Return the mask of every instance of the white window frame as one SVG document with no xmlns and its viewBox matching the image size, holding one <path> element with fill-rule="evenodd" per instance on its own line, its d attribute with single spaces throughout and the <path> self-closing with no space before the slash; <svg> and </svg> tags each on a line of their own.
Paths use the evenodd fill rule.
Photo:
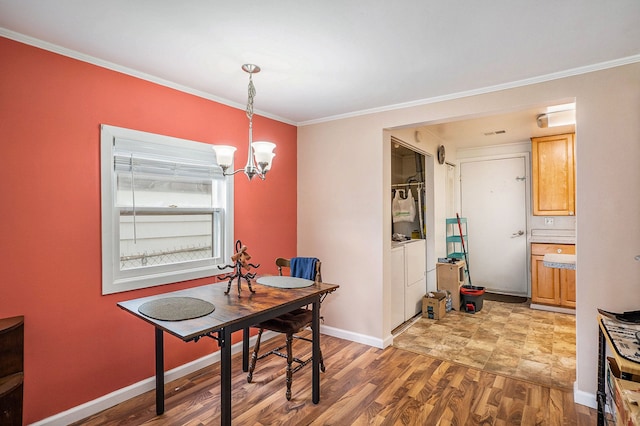
<svg viewBox="0 0 640 426">
<path fill-rule="evenodd" d="M 212 244 L 220 244 L 212 253 L 219 253 L 218 257 L 198 260 L 120 270 L 120 211 L 128 209 L 116 206 L 117 173 L 115 167 L 115 157 L 118 152 L 117 144 L 126 141 L 135 150 L 139 149 L 141 153 L 151 151 L 170 158 L 175 158 L 176 164 L 190 163 L 211 165 L 216 172 L 222 175 L 222 170 L 217 164 L 215 153 L 210 144 L 101 124 L 101 168 L 102 256 L 102 295 L 109 294 L 217 275 L 226 272 L 219 269 L 232 254 L 233 247 L 234 211 L 233 179 L 222 177 L 225 194 L 222 194 L 222 205 L 206 209 L 195 209 L 198 213 L 211 214 L 217 218 L 212 220 L 223 236 Z M 142 207 L 139 213 L 152 212 L 155 210 Z M 195 210 L 186 208 L 179 210 L 187 213 Z"/>
</svg>

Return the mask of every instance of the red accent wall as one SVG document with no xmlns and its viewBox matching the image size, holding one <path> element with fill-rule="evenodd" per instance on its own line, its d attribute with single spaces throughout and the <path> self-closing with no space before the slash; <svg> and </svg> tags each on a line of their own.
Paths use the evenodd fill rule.
<svg viewBox="0 0 640 426">
<path fill-rule="evenodd" d="M 99 144 L 101 123 L 209 143 L 224 143 L 237 145 L 236 162 L 242 166 L 246 157 L 248 124 L 244 111 L 4 38 L 0 38 L 0 201 L 0 260 L 0 318 L 25 315 L 25 354 L 24 421 L 30 424 L 153 376 L 153 327 L 115 307 L 118 301 L 210 283 L 212 278 L 192 281 L 106 296 L 101 296 L 101 249 Z M 275 273 L 274 259 L 278 256 L 294 256 L 296 252 L 296 127 L 256 116 L 254 120 L 254 139 L 273 140 L 277 145 L 273 168 L 266 181 L 255 179 L 250 183 L 242 173 L 235 176 L 235 234 L 249 249 L 253 262 L 262 264 L 259 273 Z M 217 348 L 213 340 L 205 339 L 197 343 L 184 343 L 168 335 L 165 339 L 165 366 L 167 370 L 211 353 Z"/>
</svg>

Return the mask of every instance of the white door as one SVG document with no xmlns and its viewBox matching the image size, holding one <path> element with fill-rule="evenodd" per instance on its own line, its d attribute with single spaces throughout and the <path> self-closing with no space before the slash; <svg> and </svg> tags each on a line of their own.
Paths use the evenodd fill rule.
<svg viewBox="0 0 640 426">
<path fill-rule="evenodd" d="M 467 218 L 468 234 L 466 245 L 469 263 L 469 275 L 474 286 L 485 286 L 485 290 L 498 293 L 524 296 L 528 295 L 528 264 L 526 238 L 526 223 L 527 219 L 526 206 L 526 156 L 511 157 L 464 162 L 460 165 L 461 181 L 461 216 Z"/>
</svg>

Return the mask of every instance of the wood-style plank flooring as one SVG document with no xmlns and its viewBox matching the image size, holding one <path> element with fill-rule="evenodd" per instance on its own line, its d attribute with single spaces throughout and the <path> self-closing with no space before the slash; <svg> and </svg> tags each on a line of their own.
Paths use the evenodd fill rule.
<svg viewBox="0 0 640 426">
<path fill-rule="evenodd" d="M 444 359 L 475 368 L 558 388 L 572 389 L 576 378 L 575 315 L 531 309 L 529 301 L 522 303 L 507 303 L 489 300 L 484 300 L 484 308 L 472 315 L 461 311 L 449 311 L 443 318 L 436 320 L 420 317 L 411 321 L 411 326 L 394 339 L 394 346 L 440 359 Z"/>
<path fill-rule="evenodd" d="M 315 406 L 311 401 L 311 373 L 309 365 L 294 376 L 292 401 L 286 401 L 284 375 L 285 359 L 270 357 L 259 362 L 252 383 L 246 383 L 246 373 L 242 373 L 240 353 L 233 357 L 233 425 L 591 425 L 596 425 L 596 410 L 574 403 L 572 390 L 539 385 L 393 347 L 383 350 L 329 336 L 322 335 L 322 348 L 327 370 L 321 374 L 321 402 Z M 76 423 L 84 425 L 216 425 L 220 423 L 219 363 L 177 380 L 166 384 L 166 412 L 160 416 L 155 415 L 155 393 L 151 391 Z M 310 352 L 310 344 L 296 340 L 294 350 L 298 355 Z M 271 348 L 279 337 L 261 345 L 265 349 Z"/>
</svg>

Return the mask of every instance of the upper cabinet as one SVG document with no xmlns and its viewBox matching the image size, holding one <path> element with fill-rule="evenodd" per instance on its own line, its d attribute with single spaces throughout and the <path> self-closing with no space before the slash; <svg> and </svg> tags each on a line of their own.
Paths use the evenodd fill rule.
<svg viewBox="0 0 640 426">
<path fill-rule="evenodd" d="M 532 183 L 533 215 L 552 216 L 575 216 L 575 133 L 569 133 L 560 135 L 532 138 Z"/>
</svg>

